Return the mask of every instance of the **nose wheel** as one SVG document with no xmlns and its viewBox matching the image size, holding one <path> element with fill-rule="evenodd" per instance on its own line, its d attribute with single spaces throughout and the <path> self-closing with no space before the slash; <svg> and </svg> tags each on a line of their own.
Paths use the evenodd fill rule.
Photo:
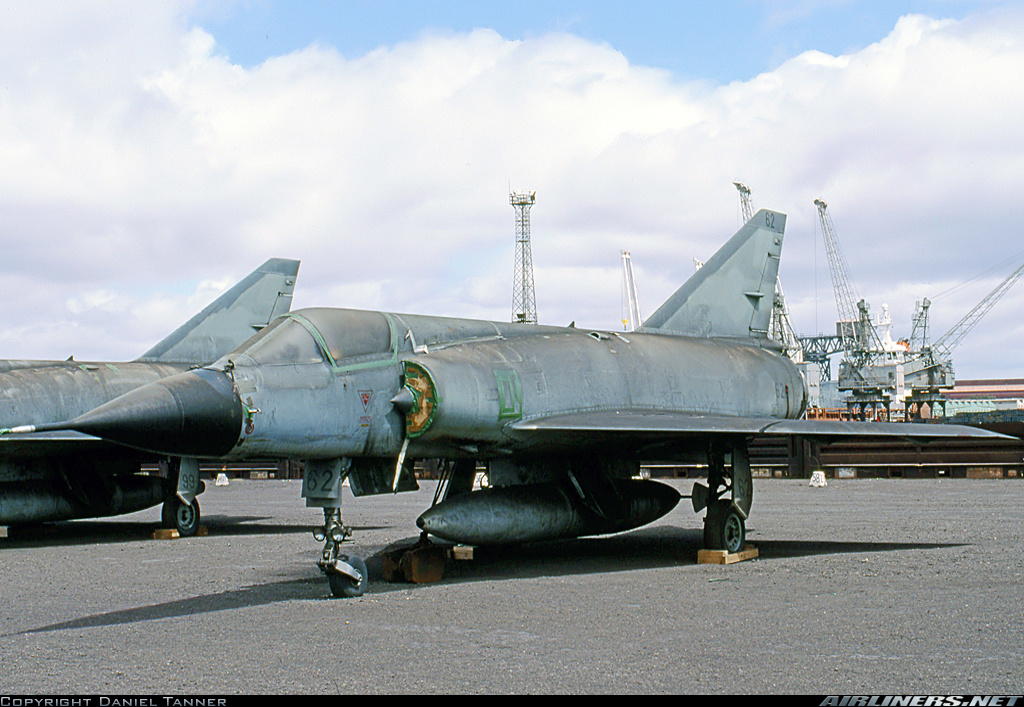
<svg viewBox="0 0 1024 707">
<path fill-rule="evenodd" d="M 343 556 L 344 560 L 339 557 L 338 564 L 344 563 L 348 565 L 347 573 L 336 566 L 337 571 L 327 572 L 328 579 L 332 595 L 339 598 L 355 598 L 364 594 L 368 584 L 368 575 L 365 563 L 361 558 L 354 556 Z M 358 572 L 361 579 L 355 580 L 351 575 Z"/>
</svg>

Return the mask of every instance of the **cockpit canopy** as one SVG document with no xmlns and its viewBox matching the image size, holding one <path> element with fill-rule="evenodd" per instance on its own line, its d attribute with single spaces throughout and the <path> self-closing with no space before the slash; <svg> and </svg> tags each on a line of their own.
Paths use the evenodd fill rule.
<svg viewBox="0 0 1024 707">
<path fill-rule="evenodd" d="M 348 309 L 315 308 L 295 311 L 280 317 L 229 355 L 235 357 L 246 355 L 259 365 L 296 365 L 327 362 L 336 372 L 387 360 L 398 362 L 400 352 L 423 353 L 469 341 L 500 340 L 522 337 L 564 334 L 564 329 L 540 325 L 403 314 Z"/>
<path fill-rule="evenodd" d="M 280 317 L 237 349 L 235 353 L 247 355 L 259 364 L 270 365 L 321 363 L 326 359 L 336 367 L 342 362 L 357 361 L 389 355 L 393 352 L 394 344 L 391 327 L 386 317 L 381 312 L 335 309 L 306 309 Z"/>
</svg>

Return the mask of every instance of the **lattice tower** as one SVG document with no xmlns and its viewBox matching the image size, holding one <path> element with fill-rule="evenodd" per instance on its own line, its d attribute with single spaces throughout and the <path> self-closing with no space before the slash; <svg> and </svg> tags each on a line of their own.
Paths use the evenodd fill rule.
<svg viewBox="0 0 1024 707">
<path fill-rule="evenodd" d="M 528 193 L 510 193 L 510 202 L 516 213 L 516 254 L 512 306 L 512 322 L 537 324 L 536 300 L 530 239 L 530 209 L 535 202 L 535 192 Z"/>
</svg>

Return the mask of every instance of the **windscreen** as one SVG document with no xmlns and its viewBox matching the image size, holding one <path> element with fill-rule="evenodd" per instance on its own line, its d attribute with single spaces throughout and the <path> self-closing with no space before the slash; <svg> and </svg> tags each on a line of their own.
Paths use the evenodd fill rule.
<svg viewBox="0 0 1024 707">
<path fill-rule="evenodd" d="M 323 356 L 314 338 L 300 323 L 289 317 L 281 317 L 270 324 L 255 337 L 251 339 L 239 350 L 251 357 L 256 363 L 269 365 L 322 363 Z"/>
</svg>

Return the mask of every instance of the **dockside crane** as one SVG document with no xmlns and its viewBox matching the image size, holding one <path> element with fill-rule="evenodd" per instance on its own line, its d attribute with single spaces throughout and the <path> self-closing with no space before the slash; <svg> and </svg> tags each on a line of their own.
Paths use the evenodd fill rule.
<svg viewBox="0 0 1024 707">
<path fill-rule="evenodd" d="M 930 302 L 924 299 L 915 315 L 915 326 L 911 341 L 912 345 L 917 342 L 918 316 L 923 319 L 920 349 L 911 348 L 912 356 L 904 365 L 904 382 L 908 390 L 907 409 L 919 417 L 923 405 L 927 404 L 933 409 L 937 406 L 944 406 L 945 400 L 941 390 L 954 388 L 955 374 L 952 362 L 952 353 L 974 327 L 991 309 L 1024 275 L 1024 263 L 1022 263 L 977 304 L 948 331 L 930 346 L 927 341 L 927 313 Z"/>
<path fill-rule="evenodd" d="M 751 190 L 745 185 L 739 182 L 733 182 L 738 191 L 740 196 L 741 211 L 743 219 L 743 224 L 752 219 L 753 211 L 751 199 Z"/>
<path fill-rule="evenodd" d="M 856 298 L 826 203 L 818 198 L 814 203 L 818 208 L 840 319 L 837 323 L 837 336 L 842 342 L 846 355 L 840 366 L 838 390 L 848 392 L 847 405 L 851 412 L 864 416 L 866 408 L 884 407 L 887 415 L 894 398 L 905 404 L 908 419 L 921 417 L 925 404 L 933 411 L 946 405 L 943 390 L 952 389 L 955 381 L 951 356 L 954 349 L 995 304 L 1024 276 L 1024 263 L 1016 269 L 945 334 L 929 345 L 929 309 L 932 302 L 926 298 L 916 303 L 911 336 L 904 342 L 894 342 L 889 334 L 890 321 L 886 311 L 877 327 L 872 320 L 867 302 Z"/>
<path fill-rule="evenodd" d="M 970 331 L 1011 288 L 1018 281 L 1024 276 L 1024 262 L 971 310 L 953 327 L 930 347 L 931 352 L 948 359 L 953 351 Z"/>
<path fill-rule="evenodd" d="M 903 387 L 903 364 L 907 350 L 906 345 L 894 342 L 888 333 L 891 322 L 885 311 L 883 319 L 884 336 L 880 336 L 870 315 L 869 306 L 865 300 L 857 298 L 826 202 L 818 198 L 813 202 L 817 208 L 827 253 L 839 317 L 836 326 L 836 334 L 841 342 L 845 357 L 840 366 L 838 385 L 839 391 L 848 391 L 847 405 L 851 413 L 864 417 L 866 409 L 884 408 L 888 418 L 894 394 L 898 397 Z"/>
<path fill-rule="evenodd" d="M 842 340 L 846 352 L 853 357 L 862 359 L 869 350 L 874 337 L 869 318 L 865 323 L 863 300 L 858 299 L 848 274 L 848 268 L 837 238 L 831 217 L 827 210 L 827 203 L 817 198 L 814 203 L 817 208 L 830 269 L 839 318 L 837 322 L 837 334 Z"/>
<path fill-rule="evenodd" d="M 908 343 L 910 351 L 921 351 L 929 346 L 929 310 L 931 303 L 928 298 L 915 302 L 915 309 L 912 320 L 912 332 Z"/>
</svg>

